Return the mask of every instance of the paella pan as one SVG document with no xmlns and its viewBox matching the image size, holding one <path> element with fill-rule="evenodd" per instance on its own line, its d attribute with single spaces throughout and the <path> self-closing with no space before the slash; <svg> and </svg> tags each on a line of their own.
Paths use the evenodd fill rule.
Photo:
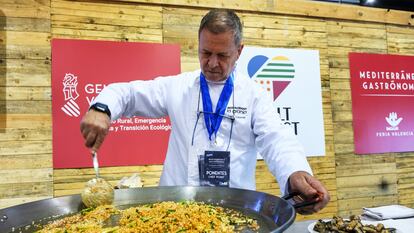
<svg viewBox="0 0 414 233">
<path fill-rule="evenodd" d="M 293 222 L 296 216 L 295 207 L 282 198 L 256 191 L 219 187 L 202 187 L 180 186 L 174 186 L 172 187 L 152 187 L 115 190 L 115 194 L 114 205 L 121 208 L 165 201 L 181 201 L 186 200 L 206 203 L 236 210 L 254 219 L 256 219 L 259 225 L 259 232 L 282 232 L 288 228 Z M 42 200 L 11 207 L 0 210 L 0 232 L 34 232 L 49 222 L 72 214 L 77 213 L 86 208 L 82 203 L 80 195 L 72 195 Z"/>
</svg>

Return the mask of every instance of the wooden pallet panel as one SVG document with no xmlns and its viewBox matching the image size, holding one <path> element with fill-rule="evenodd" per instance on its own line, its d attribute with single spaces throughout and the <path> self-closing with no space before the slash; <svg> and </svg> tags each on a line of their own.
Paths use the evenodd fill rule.
<svg viewBox="0 0 414 233">
<path fill-rule="evenodd" d="M 52 155 L 51 110 L 51 53 L 50 38 L 67 38 L 122 41 L 158 42 L 179 44 L 181 48 L 182 71 L 191 71 L 199 68 L 197 52 L 198 25 L 201 18 L 210 7 L 225 7 L 237 9 L 245 28 L 245 45 L 250 46 L 312 49 L 319 50 L 324 121 L 325 125 L 326 156 L 308 158 L 316 177 L 321 180 L 330 191 L 332 198 L 327 208 L 313 216 L 298 216 L 298 220 L 330 217 L 336 213 L 343 215 L 361 212 L 361 207 L 398 203 L 414 207 L 413 181 L 413 153 L 392 153 L 360 156 L 354 154 L 348 52 L 414 54 L 414 35 L 412 26 L 404 26 L 413 20 L 409 13 L 298 0 L 256 1 L 215 1 L 191 2 L 180 0 L 172 1 L 138 0 L 105 2 L 97 1 L 69 1 L 57 0 L 47 1 L 3 0 L 0 24 L 4 26 L 0 32 L 0 168 L 8 169 L 0 181 L 0 191 L 4 192 L 0 200 L 0 208 L 42 198 L 79 193 L 87 180 L 94 177 L 94 169 L 55 169 L 51 172 Z M 102 168 L 102 175 L 114 185 L 120 178 L 137 172 L 142 176 L 145 186 L 156 186 L 163 166 L 131 166 L 127 167 Z M 280 189 L 274 178 L 268 171 L 263 161 L 258 161 L 256 176 L 258 190 L 280 196 Z M 19 175 L 12 178 L 7 172 Z"/>
</svg>

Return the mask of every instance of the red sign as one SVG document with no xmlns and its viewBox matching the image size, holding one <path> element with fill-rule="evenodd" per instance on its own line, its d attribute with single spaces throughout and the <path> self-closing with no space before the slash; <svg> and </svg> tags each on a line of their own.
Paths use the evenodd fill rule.
<svg viewBox="0 0 414 233">
<path fill-rule="evenodd" d="M 352 101 L 355 153 L 360 154 L 398 152 L 414 151 L 414 56 L 387 55 L 359 53 L 350 53 L 349 56 L 351 81 Z"/>
<path fill-rule="evenodd" d="M 146 43 L 116 42 L 81 40 L 53 39 L 52 44 L 52 105 L 53 127 L 53 168 L 69 168 L 92 167 L 92 158 L 89 151 L 84 145 L 84 141 L 80 131 L 80 122 L 83 116 L 88 110 L 89 104 L 100 92 L 107 85 L 114 82 L 126 82 L 134 80 L 149 80 L 159 76 L 172 75 L 180 73 L 180 49 L 178 45 Z M 130 119 L 124 118 L 113 122 L 104 143 L 99 151 L 99 162 L 101 166 L 122 166 L 129 165 L 162 164 L 166 153 L 171 126 L 168 118 L 150 119 L 134 117 Z"/>
</svg>

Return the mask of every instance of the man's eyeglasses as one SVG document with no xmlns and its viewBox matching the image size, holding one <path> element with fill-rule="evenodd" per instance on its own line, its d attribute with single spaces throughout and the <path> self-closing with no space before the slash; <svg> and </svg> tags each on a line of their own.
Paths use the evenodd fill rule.
<svg viewBox="0 0 414 233">
<path fill-rule="evenodd" d="M 197 119 L 194 128 L 192 137 L 192 141 L 191 145 L 193 146 L 194 142 L 194 138 L 196 129 L 201 115 L 204 114 L 209 114 L 224 117 L 222 118 L 227 119 L 231 121 L 230 135 L 229 138 L 228 144 L 226 150 L 227 152 L 231 141 L 232 134 L 233 124 L 235 120 L 235 116 L 233 115 L 229 115 L 216 113 L 212 112 L 198 111 L 197 114 Z"/>
<path fill-rule="evenodd" d="M 212 112 L 198 111 L 197 116 L 198 114 L 198 118 L 201 114 L 208 114 L 213 115 L 220 116 L 222 117 L 230 120 L 233 121 L 235 120 L 235 117 L 233 115 L 221 114 Z"/>
</svg>

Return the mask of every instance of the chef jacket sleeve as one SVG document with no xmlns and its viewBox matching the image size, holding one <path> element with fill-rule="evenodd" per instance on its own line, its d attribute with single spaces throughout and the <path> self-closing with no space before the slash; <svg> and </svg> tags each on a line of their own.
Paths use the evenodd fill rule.
<svg viewBox="0 0 414 233">
<path fill-rule="evenodd" d="M 130 117 L 134 116 L 151 117 L 162 117 L 168 115 L 167 110 L 167 88 L 172 86 L 174 81 L 175 77 L 160 77 L 153 80 L 143 81 L 139 80 L 126 83 L 113 83 L 104 88 L 91 104 L 98 102 L 108 105 L 111 112 L 111 120 L 115 120 L 121 117 Z"/>
<path fill-rule="evenodd" d="M 259 95 L 255 98 L 255 102 L 252 112 L 252 124 L 253 132 L 255 135 L 255 141 L 258 151 L 263 157 L 271 173 L 277 178 L 281 191 L 284 196 L 287 193 L 288 181 L 289 176 L 294 172 L 299 171 L 305 171 L 312 175 L 312 171 L 306 158 L 305 151 L 290 127 L 283 124 L 276 110 L 273 106 L 271 99 L 265 94 L 263 90 L 258 90 Z"/>
</svg>

